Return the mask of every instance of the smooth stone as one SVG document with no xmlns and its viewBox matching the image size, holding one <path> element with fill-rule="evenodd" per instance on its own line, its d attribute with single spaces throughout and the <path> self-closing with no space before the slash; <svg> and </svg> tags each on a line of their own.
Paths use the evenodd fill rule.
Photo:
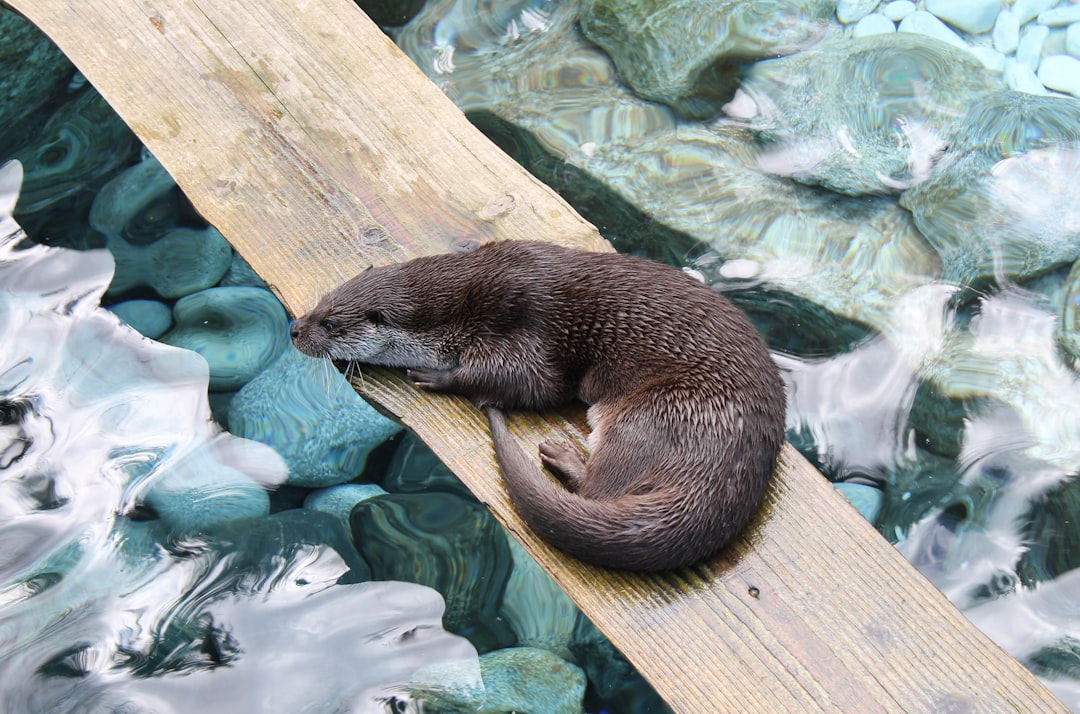
<svg viewBox="0 0 1080 714">
<path fill-rule="evenodd" d="M 247 475 L 217 458 L 212 449 L 200 448 L 175 460 L 166 460 L 161 467 L 161 473 L 152 475 L 152 484 L 146 493 L 145 501 L 171 529 L 174 534 L 191 534 L 205 531 L 233 520 L 269 514 L 269 497 L 265 488 Z M 266 460 L 268 470 L 273 470 L 281 459 L 269 449 L 259 444 L 248 443 L 246 451 L 248 457 L 255 458 L 256 448 L 265 450 L 259 457 Z"/>
<path fill-rule="evenodd" d="M 240 254 L 234 251 L 228 270 L 218 283 L 220 287 L 235 286 L 249 286 L 269 289 L 266 284 Z"/>
<path fill-rule="evenodd" d="M 621 76 L 638 96 L 667 104 L 683 116 L 702 119 L 716 116 L 738 86 L 739 68 L 748 62 L 794 52 L 814 44 L 826 33 L 836 8 L 835 0 L 772 0 L 766 3 L 751 3 L 735 0 L 584 0 L 580 9 L 580 27 L 585 36 L 608 53 Z"/>
<path fill-rule="evenodd" d="M 870 485 L 855 483 L 842 482 L 833 484 L 871 524 L 876 523 L 882 507 L 884 496 L 881 489 Z"/>
<path fill-rule="evenodd" d="M 167 305 L 159 301 L 151 300 L 129 300 L 111 305 L 108 309 L 115 314 L 125 323 L 146 337 L 156 339 L 167 332 L 173 325 L 172 309 Z"/>
<path fill-rule="evenodd" d="M 896 26 L 892 21 L 883 15 L 876 13 L 871 13 L 858 21 L 855 25 L 852 31 L 852 36 L 856 38 L 896 32 Z"/>
<path fill-rule="evenodd" d="M 1049 89 L 1064 92 L 1080 98 L 1080 59 L 1069 55 L 1051 55 L 1043 58 L 1039 66 L 1037 74 L 1038 79 Z"/>
<path fill-rule="evenodd" d="M 989 31 L 993 26 L 1001 7 L 1001 0 L 926 0 L 926 10 L 953 26 L 963 31 L 974 34 L 978 34 Z"/>
<path fill-rule="evenodd" d="M 1034 71 L 1038 68 L 1042 54 L 1043 47 L 1049 34 L 1049 28 L 1041 25 L 1030 25 L 1022 30 L 1016 53 L 1016 62 L 1028 67 Z"/>
<path fill-rule="evenodd" d="M 1068 54 L 1067 47 L 1067 27 L 1056 27 L 1050 29 L 1049 35 L 1043 45 L 1042 52 L 1043 57 L 1051 55 L 1064 54 Z"/>
<path fill-rule="evenodd" d="M 288 347 L 288 317 L 277 298 L 267 290 L 250 287 L 224 287 L 205 290 L 179 300 L 172 309 L 176 327 L 161 337 L 163 343 L 195 351 L 205 358 L 210 368 L 210 389 L 232 391 L 240 388 L 262 371 Z"/>
<path fill-rule="evenodd" d="M 313 491 L 304 499 L 303 508 L 326 513 L 336 516 L 347 525 L 351 511 L 358 503 L 388 493 L 377 484 L 343 484 Z"/>
<path fill-rule="evenodd" d="M 1075 4 L 1071 5 L 1064 5 L 1038 13 L 1037 24 L 1051 27 L 1056 27 L 1068 25 L 1076 22 L 1080 22 L 1080 4 Z"/>
<path fill-rule="evenodd" d="M 969 46 L 968 51 L 974 56 L 988 69 L 996 73 L 1000 73 L 1004 71 L 1007 57 L 992 47 L 976 46 Z"/>
<path fill-rule="evenodd" d="M 895 22 L 898 22 L 917 10 L 915 3 L 910 0 L 895 0 L 883 6 L 880 11 L 884 16 Z"/>
<path fill-rule="evenodd" d="M 749 97 L 755 110 L 749 124 L 761 147 L 758 165 L 766 172 L 851 195 L 896 193 L 929 176 L 958 115 L 977 97 L 995 90 L 998 83 L 967 50 L 961 51 L 921 34 L 902 32 L 827 44 L 793 56 L 756 64 L 748 71 L 740 91 Z M 908 23 L 920 14 L 915 12 L 900 24 Z"/>
<path fill-rule="evenodd" d="M 1047 95 L 1046 89 L 1036 75 L 1035 71 L 1026 65 L 1018 62 L 1012 58 L 1007 58 L 1003 72 L 1003 79 L 1009 88 L 1016 91 L 1034 95 Z"/>
<path fill-rule="evenodd" d="M 1068 26 L 1066 33 L 1066 49 L 1069 54 L 1080 58 L 1080 23 L 1075 23 Z"/>
<path fill-rule="evenodd" d="M 1019 41 L 1020 24 L 1015 13 L 1007 9 L 1000 12 L 992 32 L 992 39 L 995 49 L 1005 54 L 1011 54 L 1016 51 Z"/>
<path fill-rule="evenodd" d="M 232 260 L 232 248 L 215 228 L 198 229 L 176 224 L 185 214 L 194 211 L 171 177 L 152 155 L 147 155 L 141 162 L 121 172 L 101 189 L 94 200 L 89 217 L 91 225 L 106 236 L 107 246 L 115 258 L 116 268 L 108 293 L 115 294 L 139 287 L 148 287 L 162 297 L 177 298 L 212 287 L 224 276 Z"/>
<path fill-rule="evenodd" d="M 453 493 L 471 500 L 473 496 L 471 491 L 460 480 L 432 451 L 428 446 L 411 432 L 405 430 L 382 479 L 382 486 L 390 492 L 401 493 L 412 493 L 438 491 Z"/>
<path fill-rule="evenodd" d="M 307 357 L 286 342 L 281 355 L 240 390 L 230 405 L 229 428 L 235 434 L 270 445 L 282 455 L 289 467 L 288 485 L 315 488 L 341 484 L 354 479 L 364 470 L 368 456 L 375 447 L 401 430 L 400 425 L 384 417 L 362 399 L 328 361 Z M 218 288 L 217 290 L 259 290 L 255 288 Z"/>
<path fill-rule="evenodd" d="M 0 153 L 10 155 L 22 162 L 25 174 L 19 202 L 20 219 L 29 236 L 47 236 L 52 244 L 78 248 L 101 247 L 101 237 L 89 230 L 86 221 L 94 199 L 105 183 L 137 155 L 139 140 L 92 86 L 88 85 L 64 96 L 64 100 L 46 117 L 31 115 L 24 118 L 25 128 L 20 128 L 22 146 L 1 148 Z M 20 96 L 13 104 L 20 105 L 24 98 Z"/>
<path fill-rule="evenodd" d="M 523 548 L 516 540 L 507 536 L 514 565 L 502 599 L 501 612 L 517 636 L 518 644 L 535 647 L 549 651 L 564 659 L 573 660 L 570 645 L 579 615 L 578 609 L 566 594 Z"/>
<path fill-rule="evenodd" d="M 943 262 L 943 279 L 955 285 L 971 285 L 994 279 L 1027 279 L 1080 258 L 1080 205 L 1070 197 L 1080 179 L 1080 100 L 1005 91 L 975 101 L 960 123 L 964 130 L 954 134 L 950 148 L 956 158 L 934 172 L 928 180 L 908 190 L 900 198 L 900 205 L 910 210 L 922 234 L 933 244 Z"/>
<path fill-rule="evenodd" d="M 213 287 L 228 269 L 232 252 L 232 248 L 216 229 L 209 227 L 204 229 L 177 228 L 170 231 L 157 241 L 147 246 L 132 245 L 121 236 L 110 240 L 108 246 L 116 260 L 117 269 L 109 289 L 110 294 L 121 293 L 136 287 L 149 287 L 164 298 L 179 298 Z"/>
<path fill-rule="evenodd" d="M 452 494 L 432 492 L 411 494 L 390 494 L 358 503 L 350 514 L 351 531 L 356 548 L 371 566 L 374 579 L 407 581 L 431 587 L 441 593 L 447 602 L 443 621 L 447 631 L 466 636 L 481 653 L 514 643 L 515 637 L 505 620 L 499 617 L 500 600 L 513 566 L 506 534 L 487 509 L 478 503 Z"/>
<path fill-rule="evenodd" d="M 437 664 L 417 670 L 408 685 L 409 693 L 424 702 L 424 711 L 435 711 L 445 714 L 504 714 L 508 712 L 523 714 L 583 714 L 586 677 L 580 668 L 545 650 L 529 647 L 514 647 L 482 654 L 479 659 L 482 687 L 477 686 L 471 676 L 472 671 L 470 662 Z"/>
<path fill-rule="evenodd" d="M 261 517 L 232 521 L 212 530 L 213 543 L 220 552 L 229 554 L 233 573 L 243 573 L 237 586 L 233 590 L 241 592 L 251 587 L 249 583 L 272 580 L 275 571 L 281 569 L 283 563 L 296 558 L 303 558 L 310 548 L 330 547 L 349 572 L 346 580 L 340 580 L 342 574 L 330 576 L 340 582 L 357 583 L 371 580 L 370 568 L 353 546 L 347 524 L 332 513 L 306 508 L 288 509 Z"/>
<path fill-rule="evenodd" d="M 1027 23 L 1043 12 L 1053 7 L 1059 0 L 1017 0 L 1012 7 L 1012 11 L 1016 16 L 1017 21 L 1021 26 Z"/>
<path fill-rule="evenodd" d="M 935 15 L 923 10 L 918 10 L 903 19 L 897 30 L 902 33 L 912 33 L 927 36 L 966 50 L 968 46 L 966 42 Z"/>
<path fill-rule="evenodd" d="M 880 4 L 880 0 L 839 0 L 836 10 L 836 14 L 839 21 L 844 24 L 848 24 L 859 21 L 872 12 Z"/>
</svg>

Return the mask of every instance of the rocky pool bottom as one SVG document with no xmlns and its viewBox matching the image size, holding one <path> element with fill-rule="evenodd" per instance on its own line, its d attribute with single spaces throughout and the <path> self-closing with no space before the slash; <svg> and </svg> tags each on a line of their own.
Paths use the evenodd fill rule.
<svg viewBox="0 0 1080 714">
<path fill-rule="evenodd" d="M 7 712 L 124 711 L 533 711 L 537 712 L 666 711 L 666 707 L 619 654 L 425 446 L 363 403 L 336 372 L 299 354 L 279 335 L 288 325 L 254 293 L 272 294 L 260 287 L 216 287 L 179 299 L 172 308 L 173 336 L 184 329 L 185 315 L 202 328 L 188 350 L 148 339 L 98 305 L 114 274 L 112 254 L 31 245 L 10 216 L 22 173 L 17 163 L 0 171 L 0 418 L 0 693 L 0 709 Z M 228 381 L 256 354 L 265 362 L 246 382 Z M 206 398 L 216 376 L 236 393 L 215 392 L 221 429 Z"/>
<path fill-rule="evenodd" d="M 655 61 L 636 63 L 618 19 L 637 11 L 606 12 L 605 2 L 431 0 L 414 6 L 415 20 L 391 30 L 403 48 L 487 133 L 565 195 L 619 247 L 691 268 L 749 310 L 789 380 L 789 439 L 857 502 L 882 532 L 984 630 L 1080 711 L 1080 583 L 1080 416 L 1076 360 L 1080 358 L 1080 220 L 1074 196 L 1080 169 L 1080 102 L 1028 81 L 1069 53 L 1068 1 L 969 2 L 781 0 L 708 2 L 732 22 L 690 24 L 693 32 L 734 34 L 687 44 L 684 11 L 666 17 L 681 52 L 652 47 Z M 512 581 L 529 563 L 474 572 L 503 594 L 411 600 L 403 591 L 354 594 L 395 542 L 437 551 L 439 524 L 464 524 L 502 548 L 474 519 L 483 518 L 426 452 L 332 381 L 333 372 L 282 351 L 284 314 L 225 241 L 198 217 L 165 172 L 50 42 L 0 8 L 0 90 L 26 101 L 0 104 L 0 159 L 18 157 L 26 169 L 17 216 L 35 241 L 82 248 L 109 248 L 117 269 L 102 301 L 154 339 L 199 351 L 206 362 L 156 344 L 154 360 L 122 358 L 99 317 L 71 329 L 29 319 L 22 307 L 4 320 L 57 349 L 4 371 L 20 396 L 39 388 L 46 399 L 7 398 L 0 413 L 0 487 L 10 494 L 0 536 L 13 556 L 0 567 L 0 643 L 0 675 L 14 696 L 1 710 L 129 703 L 131 708 L 239 707 L 264 694 L 283 704 L 332 705 L 338 695 L 381 708 L 410 708 L 410 672 L 421 668 L 440 681 L 466 683 L 529 657 L 543 671 L 546 655 L 487 643 L 525 644 L 583 668 L 589 711 L 646 711 L 663 705 L 606 657 L 558 591 L 519 612 L 545 615 L 534 630 L 513 614 Z M 103 253 L 90 251 L 79 271 L 49 267 L 36 287 L 21 282 L 22 268 L 3 277 L 45 315 L 90 314 L 101 288 L 80 273 L 105 274 Z M 386 527 L 361 549 L 342 514 L 380 489 L 402 497 L 438 471 L 434 493 L 376 511 L 377 495 L 358 509 Z M 311 415 L 327 408 L 351 429 L 396 432 L 385 448 L 329 432 L 307 439 Z M 356 634 L 368 627 L 388 635 L 394 656 L 377 660 L 330 637 L 337 627 Z M 683 49 L 703 52 L 705 72 L 671 72 Z M 467 626 L 462 601 L 489 613 L 498 601 L 496 621 Z M 366 674 L 343 689 L 320 685 L 338 678 L 337 663 Z M 278 384 L 300 404 L 283 418 L 272 409 Z M 461 643 L 486 654 L 451 665 Z M 997 12 L 989 31 L 969 11 Z M 84 463 L 104 480 L 83 487 Z M 201 415 L 193 432 L 175 412 Z M 559 694 L 577 701 L 576 675 Z M 150 399 L 169 399 L 169 411 L 158 415 Z M 172 368 L 185 377 L 154 387 Z M 949 22 L 956 38 L 933 36 Z M 657 75 L 633 77 L 637 64 Z"/>
</svg>

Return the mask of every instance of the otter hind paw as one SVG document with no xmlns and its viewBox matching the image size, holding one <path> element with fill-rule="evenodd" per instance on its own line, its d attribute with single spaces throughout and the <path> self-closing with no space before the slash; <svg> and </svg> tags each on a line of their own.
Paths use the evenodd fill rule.
<svg viewBox="0 0 1080 714">
<path fill-rule="evenodd" d="M 585 471 L 585 460 L 576 448 L 567 441 L 563 440 L 557 441 L 547 439 L 539 444 L 540 457 L 542 462 L 562 483 L 570 491 L 576 491 Z"/>
</svg>

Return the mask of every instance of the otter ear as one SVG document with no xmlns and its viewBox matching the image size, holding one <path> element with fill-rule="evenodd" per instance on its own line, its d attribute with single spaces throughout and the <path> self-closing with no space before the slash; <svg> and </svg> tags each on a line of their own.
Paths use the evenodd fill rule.
<svg viewBox="0 0 1080 714">
<path fill-rule="evenodd" d="M 370 310 L 365 313 L 365 319 L 369 322 L 377 326 L 380 326 L 384 324 L 384 319 L 382 313 L 377 310 Z"/>
</svg>

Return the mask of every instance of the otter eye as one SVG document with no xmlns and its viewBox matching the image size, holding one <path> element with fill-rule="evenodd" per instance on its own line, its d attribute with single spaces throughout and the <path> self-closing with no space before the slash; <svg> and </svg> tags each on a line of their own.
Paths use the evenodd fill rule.
<svg viewBox="0 0 1080 714">
<path fill-rule="evenodd" d="M 320 328 L 326 332 L 333 332 L 334 328 L 334 323 L 328 319 L 324 319 L 319 321 Z"/>
<path fill-rule="evenodd" d="M 382 315 L 379 311 L 375 310 L 371 310 L 365 314 L 365 318 L 371 323 L 375 325 L 383 325 L 383 319 Z"/>
</svg>

